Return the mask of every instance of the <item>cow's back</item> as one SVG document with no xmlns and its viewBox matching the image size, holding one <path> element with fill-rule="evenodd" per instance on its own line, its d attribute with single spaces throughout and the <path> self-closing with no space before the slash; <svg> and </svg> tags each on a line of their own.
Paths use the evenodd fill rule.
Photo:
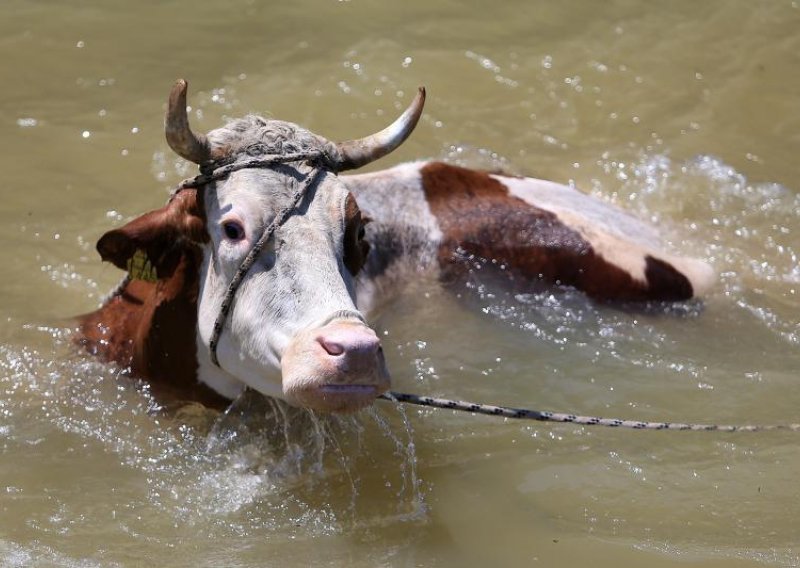
<svg viewBox="0 0 800 568">
<path fill-rule="evenodd" d="M 498 260 L 513 275 L 573 286 L 600 300 L 685 300 L 703 293 L 713 281 L 713 271 L 702 261 L 678 257 L 661 250 L 657 233 L 653 228 L 618 208 L 570 187 L 543 180 L 496 175 L 436 162 L 414 162 L 378 172 L 344 177 L 363 211 L 374 221 L 367 235 L 373 248 L 366 273 L 361 279 L 368 296 L 385 291 L 421 270 L 436 270 L 446 277 L 464 271 L 466 258 Z"/>
</svg>

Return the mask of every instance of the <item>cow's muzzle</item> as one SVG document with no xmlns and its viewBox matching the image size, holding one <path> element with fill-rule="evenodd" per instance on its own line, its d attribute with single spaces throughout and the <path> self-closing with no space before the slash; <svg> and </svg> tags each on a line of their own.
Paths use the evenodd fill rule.
<svg viewBox="0 0 800 568">
<path fill-rule="evenodd" d="M 390 380 L 379 339 L 374 331 L 360 321 L 348 320 L 336 320 L 323 326 L 302 332 L 296 336 L 286 350 L 281 360 L 283 389 L 286 400 L 293 405 L 324 412 L 353 412 L 371 404 L 377 396 L 389 389 Z"/>
</svg>

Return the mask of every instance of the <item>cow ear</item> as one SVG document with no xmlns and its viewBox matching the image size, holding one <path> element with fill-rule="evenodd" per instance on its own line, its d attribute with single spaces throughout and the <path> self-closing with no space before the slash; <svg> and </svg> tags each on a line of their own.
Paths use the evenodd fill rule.
<svg viewBox="0 0 800 568">
<path fill-rule="evenodd" d="M 97 243 L 96 247 L 102 259 L 112 263 L 119 268 L 127 270 L 132 278 L 152 281 L 170 276 L 180 258 L 184 248 L 208 241 L 208 236 L 205 224 L 205 215 L 196 190 L 184 190 L 179 193 L 165 206 L 160 209 L 149 212 L 131 221 L 122 227 L 105 233 Z"/>
<path fill-rule="evenodd" d="M 353 195 L 349 194 L 345 203 L 345 229 L 343 247 L 343 262 L 351 275 L 356 276 L 360 271 L 365 263 L 370 247 L 365 238 L 365 226 L 372 220 L 364 216 L 359 208 Z"/>
</svg>

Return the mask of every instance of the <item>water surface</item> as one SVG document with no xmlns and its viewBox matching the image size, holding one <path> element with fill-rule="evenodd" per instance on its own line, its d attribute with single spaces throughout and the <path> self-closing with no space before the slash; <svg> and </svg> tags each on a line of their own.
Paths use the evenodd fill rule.
<svg viewBox="0 0 800 568">
<path fill-rule="evenodd" d="M 800 422 L 796 384 L 800 360 L 800 110 L 800 7 L 792 1 L 560 2 L 305 2 L 97 2 L 7 0 L 0 7 L 0 163 L 3 167 L 0 303 L 0 564 L 11 566 L 295 566 L 438 566 L 461 565 L 730 566 L 800 564 L 797 433 L 738 435 L 597 430 L 573 426 L 531 424 L 380 404 L 355 418 L 310 417 L 260 399 L 239 400 L 225 417 L 191 406 L 175 417 L 156 412 L 145 388 L 69 347 L 69 317 L 94 309 L 122 274 L 100 263 L 93 245 L 102 232 L 163 203 L 171 186 L 194 171 L 168 151 L 162 132 L 164 101 L 175 78 L 189 78 L 193 124 L 203 131 L 250 110 L 299 123 L 335 140 L 360 136 L 382 127 L 406 106 L 418 84 L 429 88 L 425 117 L 410 141 L 372 169 L 424 156 L 571 183 L 658 225 L 669 249 L 709 260 L 720 277 L 705 301 L 638 311 L 595 305 L 573 290 L 505 290 L 477 270 L 456 295 L 426 281 L 412 287 L 377 320 L 398 390 L 538 408 L 653 420 L 747 423 Z"/>
</svg>

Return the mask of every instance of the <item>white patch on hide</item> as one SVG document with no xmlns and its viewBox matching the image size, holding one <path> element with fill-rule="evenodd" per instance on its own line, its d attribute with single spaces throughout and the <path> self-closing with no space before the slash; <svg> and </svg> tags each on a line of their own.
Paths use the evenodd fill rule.
<svg viewBox="0 0 800 568">
<path fill-rule="evenodd" d="M 420 278 L 438 274 L 437 250 L 443 237 L 441 229 L 427 202 L 422 184 L 421 170 L 428 162 L 422 161 L 402 164 L 383 171 L 341 177 L 354 196 L 363 214 L 372 219 L 373 223 L 394 236 L 394 245 L 402 251 L 379 275 L 372 277 L 367 269 L 360 274 L 357 280 L 357 296 L 359 309 L 371 315 L 396 294 L 403 286 Z"/>
<path fill-rule="evenodd" d="M 442 233 L 435 216 L 433 215 L 427 202 L 422 184 L 421 169 L 430 162 L 421 161 L 401 164 L 386 170 L 370 173 L 344 176 L 340 178 L 354 195 L 361 210 L 374 221 L 393 225 L 413 227 L 423 230 L 429 241 L 438 244 L 442 239 Z"/>
</svg>

